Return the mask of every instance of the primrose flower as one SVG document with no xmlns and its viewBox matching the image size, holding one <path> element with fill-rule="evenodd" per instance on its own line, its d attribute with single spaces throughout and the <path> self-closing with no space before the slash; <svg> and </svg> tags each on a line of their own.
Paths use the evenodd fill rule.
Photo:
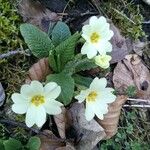
<svg viewBox="0 0 150 150">
<path fill-rule="evenodd" d="M 42 126 L 46 121 L 46 113 L 50 114 L 51 115 L 56 115 L 61 113 L 61 107 L 63 104 L 55 100 L 59 95 L 61 92 L 61 88 L 55 82 L 51 82 L 47 83 L 43 88 L 43 85 L 38 81 L 32 81 L 30 85 L 27 84 L 23 85 L 22 85 L 20 93 L 16 93 L 12 94 L 12 97 L 11 97 L 14 103 L 12 106 L 12 109 L 15 113 L 20 114 L 26 114 L 25 122 L 28 127 L 32 127 L 35 123 L 38 127 L 42 127 Z"/>
<path fill-rule="evenodd" d="M 111 56 L 107 55 L 99 55 L 95 57 L 95 63 L 102 68 L 106 69 L 106 67 L 107 69 L 110 65 L 109 61 L 111 60 Z"/>
<path fill-rule="evenodd" d="M 112 92 L 115 91 L 111 88 L 106 88 L 107 82 L 108 81 L 104 78 L 99 79 L 96 76 L 90 85 L 89 89 L 85 90 L 82 90 L 79 95 L 75 96 L 79 103 L 81 103 L 85 100 L 86 101 L 86 105 L 85 114 L 86 120 L 90 121 L 91 120 L 93 119 L 95 115 L 100 119 L 103 120 L 104 116 L 102 116 L 108 112 L 108 103 L 111 103 L 115 101 L 116 97 Z"/>
<path fill-rule="evenodd" d="M 108 52 L 112 51 L 112 46 L 110 42 L 108 41 L 112 38 L 113 34 L 113 31 L 109 29 L 110 27 L 109 23 L 107 23 L 106 18 L 101 16 L 102 17 L 96 18 L 98 17 L 94 16 L 90 18 L 89 23 L 88 25 L 84 25 L 82 29 L 82 36 L 86 41 L 82 48 L 81 49 L 81 53 L 83 54 L 87 54 L 87 57 L 90 59 L 97 55 L 97 51 L 98 52 L 101 54 L 106 54 L 106 52 Z"/>
</svg>

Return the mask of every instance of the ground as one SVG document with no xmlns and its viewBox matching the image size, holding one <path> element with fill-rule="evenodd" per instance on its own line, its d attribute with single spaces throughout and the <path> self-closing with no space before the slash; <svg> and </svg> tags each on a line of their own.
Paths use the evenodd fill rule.
<svg viewBox="0 0 150 150">
<path fill-rule="evenodd" d="M 114 137 L 110 139 L 105 141 L 101 141 L 99 144 L 101 150 L 119 150 L 123 149 L 128 150 L 146 150 L 150 149 L 150 130 L 149 126 L 150 126 L 149 118 L 144 117 L 145 112 L 143 110 L 136 108 L 123 108 L 121 113 L 119 125 L 118 132 Z M 25 119 L 21 116 L 14 116 L 13 114 L 9 114 L 9 110 L 10 110 L 9 106 L 11 106 L 12 102 L 10 97 L 13 92 L 18 91 L 20 87 L 24 81 L 28 68 L 37 60 L 33 57 L 21 53 L 8 57 L 4 59 L 0 59 L 0 81 L 4 88 L 6 95 L 6 102 L 4 106 L 0 108 L 0 117 L 4 119 L 14 119 L 17 121 L 22 121 Z M 108 2 L 102 7 L 105 12 L 118 26 L 121 30 L 123 35 L 129 37 L 137 39 L 144 36 L 144 32 L 140 23 L 143 21 L 143 16 L 140 11 L 141 10 L 135 11 L 134 10 L 140 9 L 135 6 L 136 5 L 132 5 L 126 1 L 120 3 L 113 0 L 113 2 Z M 13 51 L 19 49 L 17 48 L 25 49 L 27 48 L 19 32 L 19 26 L 23 21 L 19 14 L 18 14 L 15 6 L 7 0 L 0 0 L 0 11 L 2 12 L 2 16 L 0 16 L 0 34 L 1 38 L 0 43 L 1 45 L 0 54 L 6 53 L 9 51 Z M 21 126 L 16 127 L 16 126 L 10 128 L 10 124 L 0 123 L 0 139 L 6 140 L 9 136 L 17 139 L 21 141 L 22 143 L 26 143 L 28 138 L 33 135 L 33 132 L 27 133 L 25 129 Z M 116 11 L 116 5 L 121 6 L 117 8 L 122 11 L 122 7 L 131 15 L 134 22 L 139 22 L 139 26 L 134 26 L 131 28 L 132 24 L 130 20 L 123 21 L 124 19 L 123 15 L 121 11 Z M 121 7 L 122 3 L 126 5 Z M 5 117 L 4 111 L 7 112 Z M 130 28 L 132 30 L 127 30 Z M 138 14 L 134 13 L 138 12 Z"/>
</svg>

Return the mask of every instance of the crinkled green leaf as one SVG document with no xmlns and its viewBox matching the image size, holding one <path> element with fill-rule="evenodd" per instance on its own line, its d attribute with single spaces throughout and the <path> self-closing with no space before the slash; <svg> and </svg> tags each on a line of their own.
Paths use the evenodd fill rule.
<svg viewBox="0 0 150 150">
<path fill-rule="evenodd" d="M 54 28 L 53 27 L 52 34 L 52 40 L 53 44 L 57 46 L 59 44 L 63 41 L 70 37 L 71 35 L 71 33 L 69 27 L 64 22 L 58 21 Z"/>
<path fill-rule="evenodd" d="M 50 50 L 54 49 L 54 45 L 53 45 L 51 40 L 48 35 L 44 32 L 40 30 L 36 27 L 30 24 L 25 23 L 20 26 L 20 30 L 23 37 L 24 37 L 25 41 L 27 44 L 29 48 L 36 57 L 40 58 L 44 57 L 48 57 L 49 53 Z"/>
<path fill-rule="evenodd" d="M 98 67 L 95 63 L 96 62 L 92 62 L 94 61 L 87 58 L 85 58 L 83 59 L 79 62 L 77 64 L 75 68 L 75 72 L 78 72 L 92 69 Z"/>
<path fill-rule="evenodd" d="M 80 36 L 80 35 L 79 33 L 75 33 L 75 34 L 71 36 L 67 39 L 59 44 L 56 48 L 55 50 L 56 52 L 56 56 L 59 56 L 60 58 L 59 63 L 60 61 L 61 68 L 60 66 L 61 70 L 62 70 L 66 63 L 74 58 L 75 52 L 75 47 L 78 40 Z"/>
<path fill-rule="evenodd" d="M 40 148 L 41 143 L 40 138 L 36 137 L 31 137 L 28 142 L 27 144 L 27 148 L 30 150 L 39 150 Z"/>
<path fill-rule="evenodd" d="M 22 146 L 21 142 L 15 139 L 11 138 L 10 139 L 3 142 L 5 150 L 22 150 Z"/>
<path fill-rule="evenodd" d="M 77 74 L 73 76 L 74 80 L 76 85 L 84 86 L 88 88 L 89 88 L 90 85 L 93 79 L 89 77 L 84 77 L 80 75 L 77 75 Z"/>
<path fill-rule="evenodd" d="M 3 142 L 4 141 L 0 140 L 0 150 L 5 150 L 4 147 Z"/>
<path fill-rule="evenodd" d="M 53 71 L 58 72 L 57 64 L 55 58 L 55 52 L 54 51 L 50 51 L 48 59 L 50 66 L 51 67 Z"/>
<path fill-rule="evenodd" d="M 61 85 L 61 93 L 59 97 L 58 98 L 58 99 L 61 103 L 62 101 L 64 105 L 68 105 L 71 101 L 73 96 L 74 90 L 74 79 L 69 75 L 64 73 L 60 73 L 58 74 L 52 74 L 47 76 L 47 82 L 52 82 L 50 81 L 56 82 L 60 87 Z"/>
<path fill-rule="evenodd" d="M 87 58 L 83 58 L 83 59 L 78 55 L 79 56 L 75 55 L 78 57 L 73 58 L 75 59 L 71 61 L 66 64 L 63 71 L 64 72 L 71 74 L 73 74 L 77 72 L 88 70 L 98 67 L 93 61 L 94 60 L 91 60 Z"/>
</svg>

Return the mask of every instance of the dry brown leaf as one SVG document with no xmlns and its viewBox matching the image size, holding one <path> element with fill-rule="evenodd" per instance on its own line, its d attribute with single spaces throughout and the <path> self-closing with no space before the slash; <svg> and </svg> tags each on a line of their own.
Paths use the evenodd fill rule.
<svg viewBox="0 0 150 150">
<path fill-rule="evenodd" d="M 27 0 L 22 0 L 19 4 L 19 12 L 23 18 L 24 21 L 32 24 L 37 26 L 43 30 L 43 31 L 47 32 L 49 27 L 50 22 L 51 23 L 54 23 L 59 20 L 61 20 L 60 15 L 59 17 L 56 13 L 52 12 L 46 8 L 42 5 L 41 4 L 39 1 Z"/>
<path fill-rule="evenodd" d="M 114 32 L 114 36 L 112 37 L 111 41 L 113 48 L 111 53 L 112 59 L 110 63 L 115 63 L 120 61 L 128 54 L 130 54 L 128 53 L 132 50 L 131 49 L 129 50 L 127 46 L 126 40 L 121 34 L 118 28 L 112 23 L 111 23 L 110 27 L 113 32 Z"/>
<path fill-rule="evenodd" d="M 51 131 L 47 130 L 43 131 L 48 134 L 46 135 L 42 135 L 40 136 L 41 144 L 40 150 L 56 150 L 58 148 L 65 146 L 65 142 L 64 142 L 60 139 L 55 136 Z"/>
<path fill-rule="evenodd" d="M 66 146 L 55 149 L 58 150 L 77 150 L 73 147 L 75 146 L 73 146 L 69 143 L 67 143 Z"/>
<path fill-rule="evenodd" d="M 54 120 L 56 124 L 59 134 L 62 139 L 65 139 L 66 137 L 65 133 L 66 125 L 66 111 L 65 107 L 62 107 L 62 113 L 58 115 L 56 115 L 54 116 Z"/>
<path fill-rule="evenodd" d="M 32 80 L 36 80 L 40 81 L 46 78 L 47 75 L 52 72 L 50 69 L 48 62 L 48 59 L 46 58 L 42 58 L 44 59 L 40 59 L 37 63 L 33 64 L 33 66 L 29 69 L 28 73 L 29 71 L 28 76 L 26 80 L 26 83 L 30 83 Z"/>
<path fill-rule="evenodd" d="M 139 94 L 140 95 L 136 95 L 140 98 L 146 99 L 150 99 L 150 73 L 146 66 L 143 63 L 141 59 L 138 55 L 134 54 L 132 55 L 127 55 L 125 59 L 121 62 L 119 62 L 114 70 L 113 81 L 115 87 L 120 93 L 125 92 L 125 91 L 128 87 L 129 86 L 134 86 L 136 87 Z"/>
<path fill-rule="evenodd" d="M 99 141 L 103 139 L 106 135 L 103 128 L 98 124 L 96 120 L 87 121 L 85 117 L 85 112 L 84 104 L 74 103 L 68 111 L 67 113 L 68 117 L 68 122 L 69 122 L 71 127 L 75 130 L 76 135 L 76 139 L 75 148 L 78 150 L 89 150 L 87 149 L 91 150 L 96 146 Z"/>
<path fill-rule="evenodd" d="M 96 119 L 99 124 L 103 127 L 106 133 L 106 137 L 104 138 L 108 139 L 115 135 L 117 132 L 118 127 L 118 123 L 119 119 L 122 106 L 125 102 L 127 99 L 127 97 L 122 95 L 123 96 L 117 96 L 117 99 L 115 100 L 116 101 L 110 104 L 108 109 L 108 113 L 104 115 L 104 119 L 102 120 L 101 120 L 97 118 Z"/>
</svg>

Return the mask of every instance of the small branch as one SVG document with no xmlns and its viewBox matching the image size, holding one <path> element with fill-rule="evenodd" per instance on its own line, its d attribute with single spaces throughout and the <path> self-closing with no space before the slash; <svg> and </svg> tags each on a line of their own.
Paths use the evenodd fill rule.
<svg viewBox="0 0 150 150">
<path fill-rule="evenodd" d="M 141 22 L 144 24 L 150 24 L 150 19 L 149 21 Z"/>
<path fill-rule="evenodd" d="M 0 54 L 0 59 L 3 59 L 17 54 L 25 54 L 25 52 L 19 48 L 17 50 L 6 52 L 8 53 Z"/>
<path fill-rule="evenodd" d="M 127 104 L 123 105 L 123 107 L 129 107 L 142 108 L 150 108 L 150 105 L 125 105 Z"/>
<path fill-rule="evenodd" d="M 90 12 L 89 10 L 83 13 L 57 13 L 57 15 L 66 16 L 77 18 L 78 17 L 82 17 L 88 15 L 98 15 L 98 13 L 96 12 Z"/>
<path fill-rule="evenodd" d="M 48 137 L 51 138 L 51 134 L 50 136 L 48 133 L 40 131 L 39 129 L 31 128 L 27 127 L 24 123 L 13 121 L 15 120 L 1 119 L 0 118 L 0 123 L 5 124 L 11 125 L 17 127 L 18 127 L 18 126 L 23 128 L 27 130 L 29 130 L 37 134 L 40 134 Z"/>
<path fill-rule="evenodd" d="M 127 98 L 127 100 L 132 101 L 139 102 L 143 102 L 149 104 L 150 104 L 150 100 L 139 99 Z"/>
</svg>

